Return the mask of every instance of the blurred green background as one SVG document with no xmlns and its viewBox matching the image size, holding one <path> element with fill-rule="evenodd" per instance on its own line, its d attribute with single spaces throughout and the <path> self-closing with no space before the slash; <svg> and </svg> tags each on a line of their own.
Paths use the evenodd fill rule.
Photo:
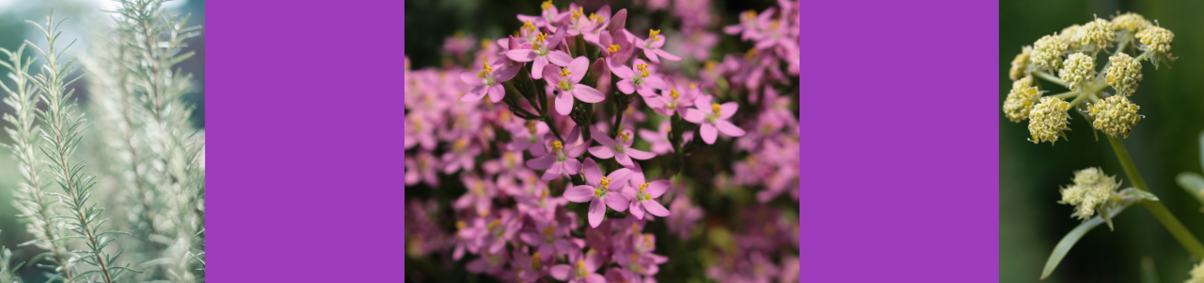
<svg viewBox="0 0 1204 283">
<path fill-rule="evenodd" d="M 1022 47 L 1073 24 L 1083 24 L 1093 19 L 1093 14 L 1108 20 L 1119 11 L 1138 13 L 1175 33 L 1172 53 L 1180 58 L 1170 68 L 1162 67 L 1156 70 L 1146 62 L 1143 69 L 1144 78 L 1131 100 L 1142 108 L 1138 112 L 1145 116 L 1124 142 L 1146 182 L 1178 219 L 1198 237 L 1204 237 L 1204 216 L 1197 201 L 1176 184 L 1175 178 L 1181 171 L 1201 172 L 1198 135 L 1204 130 L 1204 22 L 1204 1 L 1053 1 L 1024 0 L 1000 2 L 999 99 L 1000 151 L 1000 282 L 1038 282 L 1044 265 L 1056 243 L 1081 221 L 1070 218 L 1073 206 L 1057 204 L 1060 186 L 1070 184 L 1074 171 L 1095 166 L 1123 181 L 1122 188 L 1131 186 L 1106 140 L 1096 141 L 1090 126 L 1080 114 L 1071 113 L 1069 141 L 1059 141 L 1055 146 L 1028 142 L 1027 122 L 1011 123 L 1000 110 L 1012 83 L 1007 77 L 1011 61 Z M 1160 282 L 1183 282 L 1192 266 L 1191 257 L 1145 208 L 1134 205 L 1115 219 L 1116 231 L 1109 231 L 1104 225 L 1091 231 L 1070 252 L 1046 282 L 1142 282 L 1141 260 L 1148 255 L 1155 264 Z M 1054 85 L 1053 93 L 1065 91 Z"/>
<path fill-rule="evenodd" d="M 66 19 L 62 26 L 62 41 L 79 40 L 67 50 L 64 56 L 70 58 L 88 53 L 90 24 L 107 19 L 111 15 L 103 10 L 111 10 L 120 3 L 110 0 L 0 0 L 0 47 L 15 51 L 27 39 L 44 47 L 45 40 L 38 29 L 25 21 L 30 20 L 44 25 L 47 16 L 53 9 L 56 20 Z M 20 178 L 15 159 L 8 148 L 0 148 L 0 246 L 13 250 L 15 254 L 14 264 L 23 261 L 43 251 L 30 247 L 16 247 L 21 243 L 31 240 L 31 235 L 25 232 L 24 222 L 16 218 L 18 211 L 14 208 L 12 195 Z M 180 69 L 193 75 L 192 89 L 184 97 L 188 104 L 195 106 L 191 119 L 196 128 L 204 128 L 205 36 L 202 28 L 202 35 L 187 40 L 184 52 L 195 51 L 197 55 L 177 65 Z M 204 25 L 204 0 L 175 0 L 167 2 L 167 7 L 174 12 L 192 15 L 187 25 Z M 71 85 L 81 106 L 88 102 L 87 75 Z M 27 47 L 24 55 L 36 57 L 30 71 L 36 73 L 43 62 L 35 50 Z M 43 282 L 37 280 L 41 275 L 29 268 L 22 268 L 19 273 L 29 282 Z M 0 81 L 11 86 L 12 81 L 8 77 L 8 69 L 0 67 Z M 13 113 L 13 108 L 0 102 L 0 115 Z M 6 133 L 0 132 L 0 143 L 9 144 L 13 139 Z M 0 121 L 0 128 L 12 126 L 6 122 Z M 0 98 L 7 96 L 6 92 L 0 91 Z M 0 55 L 0 60 L 9 60 L 6 56 Z M 82 69 L 75 74 L 84 74 Z M 45 104 L 39 104 L 41 108 L 45 109 Z M 50 187 L 51 192 L 58 187 Z"/>
</svg>

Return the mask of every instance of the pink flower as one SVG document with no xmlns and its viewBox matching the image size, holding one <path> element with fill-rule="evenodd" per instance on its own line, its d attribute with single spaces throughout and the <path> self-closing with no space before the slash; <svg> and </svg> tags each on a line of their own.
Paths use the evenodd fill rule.
<svg viewBox="0 0 1204 283">
<path fill-rule="evenodd" d="M 621 131 L 618 136 L 612 139 L 602 132 L 593 127 L 592 137 L 602 145 L 589 148 L 589 152 L 595 157 L 603 159 L 615 158 L 618 163 L 626 167 L 632 167 L 634 163 L 631 159 L 645 160 L 653 158 L 656 154 L 632 148 L 631 147 L 634 141 L 633 134 L 630 130 Z"/>
<path fill-rule="evenodd" d="M 553 258 L 559 254 L 568 254 L 579 249 L 579 248 L 565 238 L 569 233 L 570 224 L 566 221 L 558 221 L 554 219 L 547 219 L 534 221 L 535 225 L 535 231 L 529 231 L 524 233 L 519 236 L 522 241 L 528 245 L 536 249 L 537 254 L 541 254 L 549 258 Z"/>
<path fill-rule="evenodd" d="M 461 169 L 468 170 L 473 170 L 475 165 L 474 158 L 481 153 L 481 148 L 475 144 L 470 144 L 467 139 L 460 139 L 455 142 L 450 151 L 444 154 L 441 158 L 445 168 L 443 170 L 445 174 L 451 174 Z"/>
<path fill-rule="evenodd" d="M 630 212 L 636 219 L 644 219 L 644 212 L 647 211 L 649 215 L 648 218 L 650 221 L 652 215 L 660 217 L 666 217 L 670 215 L 670 211 L 668 210 L 656 200 L 668 190 L 670 183 L 668 180 L 661 180 L 650 182 L 646 182 L 642 169 L 636 163 L 630 182 L 630 186 L 626 187 L 623 192 L 624 197 L 631 199 Z"/>
<path fill-rule="evenodd" d="M 611 71 L 617 76 L 624 79 L 617 83 L 618 89 L 625 94 L 630 94 L 638 91 L 642 97 L 656 97 L 655 90 L 665 89 L 666 83 L 659 75 L 655 75 L 646 62 L 637 58 L 634 61 L 635 70 L 626 66 L 614 64 L 613 61 L 609 61 Z"/>
<path fill-rule="evenodd" d="M 551 140 L 550 145 L 551 149 L 548 153 L 541 157 L 527 161 L 526 164 L 529 168 L 537 170 L 546 170 L 541 179 L 545 181 L 549 181 L 561 176 L 567 177 L 578 173 L 580 169 L 580 163 L 576 158 L 585 152 L 588 142 L 571 147 L 566 150 L 563 143 L 548 136 L 545 140 Z M 576 141 L 575 137 L 569 137 L 569 145 Z"/>
<path fill-rule="evenodd" d="M 418 153 L 416 158 L 406 158 L 405 184 L 408 186 L 417 184 L 421 181 L 434 188 L 439 188 L 439 180 L 436 171 L 436 159 L 428 152 L 423 151 Z"/>
<path fill-rule="evenodd" d="M 695 105 L 696 108 L 688 109 L 684 118 L 691 123 L 701 124 L 700 134 L 704 142 L 708 144 L 713 144 L 717 137 L 717 130 L 729 136 L 736 137 L 745 135 L 745 131 L 736 126 L 727 120 L 736 113 L 738 106 L 737 102 L 728 102 L 721 105 L 716 103 L 712 104 L 709 98 L 704 97 L 696 100 Z M 711 111 L 705 112 L 697 108 L 704 105 L 711 105 Z"/>
<path fill-rule="evenodd" d="M 636 38 L 636 45 L 644 50 L 644 55 L 655 63 L 661 63 L 658 57 L 659 56 L 671 61 L 678 61 L 682 59 L 661 49 L 665 43 L 664 36 L 659 34 L 659 30 L 650 30 L 649 40 L 647 40 Z"/>
<path fill-rule="evenodd" d="M 512 79 L 518 72 L 520 68 L 514 67 L 506 68 L 494 74 L 492 69 L 486 62 L 480 72 L 475 74 L 471 72 L 461 72 L 460 77 L 466 84 L 475 87 L 459 100 L 465 102 L 473 102 L 479 100 L 488 94 L 492 102 L 496 103 L 501 101 L 505 95 L 505 91 L 501 83 Z"/>
<path fill-rule="evenodd" d="M 613 34 L 604 32 L 600 34 L 598 43 L 600 48 L 601 55 L 606 58 L 608 66 L 617 66 L 625 64 L 632 56 L 635 50 L 633 36 L 629 36 L 626 30 L 621 30 Z"/>
<path fill-rule="evenodd" d="M 596 103 L 601 102 L 605 99 L 605 95 L 592 87 L 579 83 L 584 77 L 588 70 L 589 62 L 586 57 L 581 56 L 574 59 L 558 72 L 555 67 L 549 65 L 545 67 L 544 73 L 547 73 L 547 80 L 549 84 L 557 86 L 557 94 L 555 100 L 555 110 L 561 115 L 567 115 L 571 112 L 575 97 L 580 100 L 587 103 Z"/>
<path fill-rule="evenodd" d="M 580 33 L 584 36 L 584 40 L 588 43 L 595 44 L 600 44 L 600 38 L 601 34 L 609 34 L 607 28 L 612 14 L 610 5 L 603 5 L 596 13 L 592 13 L 587 19 L 592 28 L 585 29 Z"/>
<path fill-rule="evenodd" d="M 701 96 L 701 91 L 694 83 L 684 84 L 677 83 L 673 78 L 666 78 L 666 88 L 661 91 L 661 95 L 644 98 L 645 103 L 654 109 L 659 115 L 671 116 L 675 113 L 684 116 L 686 111 L 690 106 L 694 106 L 694 101 Z"/>
<path fill-rule="evenodd" d="M 677 234 L 680 239 L 686 239 L 690 236 L 690 231 L 701 219 L 703 215 L 701 208 L 692 206 L 688 197 L 676 197 L 669 207 L 672 214 L 668 219 L 667 225 L 670 233 Z"/>
<path fill-rule="evenodd" d="M 505 263 L 509 257 L 505 257 L 504 250 L 500 250 L 495 252 L 484 251 L 481 255 L 481 257 L 468 262 L 465 267 L 470 272 L 481 274 L 500 275 L 505 272 Z"/>
<path fill-rule="evenodd" d="M 535 26 L 540 27 L 545 27 L 553 31 L 556 29 L 555 25 L 561 23 L 566 19 L 571 16 L 571 13 L 560 13 L 557 8 L 553 5 L 551 0 L 541 3 L 541 16 L 516 15 L 520 21 L 529 22 L 534 22 Z"/>
<path fill-rule="evenodd" d="M 715 33 L 702 30 L 693 30 L 686 39 L 671 40 L 677 51 L 686 56 L 692 56 L 695 60 L 703 62 L 710 58 L 710 52 L 719 43 L 719 36 Z"/>
<path fill-rule="evenodd" d="M 451 37 L 445 38 L 443 48 L 456 56 L 463 56 L 476 42 L 476 38 L 470 35 L 465 35 L 462 31 L 458 31 Z"/>
<path fill-rule="evenodd" d="M 740 23 L 738 24 L 724 27 L 724 32 L 731 35 L 741 34 L 741 40 L 746 40 L 757 39 L 762 36 L 759 30 L 767 26 L 776 11 L 776 7 L 771 7 L 759 14 L 753 9 L 740 14 Z"/>
<path fill-rule="evenodd" d="M 549 254 L 546 258 L 544 253 L 539 252 L 529 255 L 519 249 L 512 250 L 513 260 L 512 266 L 520 273 L 519 277 L 525 282 L 535 282 L 541 277 L 549 271 L 550 267 L 546 264 L 553 262 L 554 258 Z"/>
<path fill-rule="evenodd" d="M 591 227 L 596 227 L 602 222 L 607 206 L 617 211 L 625 211 L 629 202 L 627 198 L 622 195 L 621 190 L 626 185 L 632 173 L 630 169 L 621 168 L 604 177 L 596 162 L 587 158 L 583 165 L 583 169 L 587 185 L 576 186 L 565 191 L 564 197 L 570 201 L 579 203 L 590 202 L 588 213 L 588 219 Z"/>
<path fill-rule="evenodd" d="M 469 188 L 469 191 L 456 200 L 452 205 L 453 208 L 462 210 L 471 208 L 475 208 L 478 213 L 485 214 L 491 209 L 493 199 L 497 194 L 497 189 L 492 181 L 482 179 L 473 175 L 464 174 L 461 178 L 463 185 Z"/>
<path fill-rule="evenodd" d="M 510 130 L 512 140 L 507 146 L 508 150 L 528 151 L 535 156 L 541 156 L 547 153 L 543 141 L 544 136 L 549 133 L 549 128 L 544 122 L 531 120 L 526 123 L 525 127 L 517 127 Z"/>
<path fill-rule="evenodd" d="M 561 264 L 552 266 L 549 273 L 555 279 L 572 283 L 605 283 L 607 282 L 605 277 L 595 272 L 602 263 L 601 257 L 591 251 L 589 255 L 582 255 L 579 251 L 570 255 L 569 261 L 573 265 L 565 264 Z"/>
<path fill-rule="evenodd" d="M 433 151 L 436 146 L 436 138 L 432 131 L 439 126 L 437 124 L 433 124 L 431 119 L 428 119 L 428 115 L 422 115 L 425 113 L 417 113 L 411 112 L 411 114 L 405 116 L 404 133 L 404 147 L 408 150 L 420 144 L 425 151 Z"/>
<path fill-rule="evenodd" d="M 515 237 L 522 228 L 522 221 L 520 216 L 507 210 L 500 212 L 498 217 L 493 219 L 486 224 L 485 229 L 481 231 L 482 235 L 478 238 L 478 246 L 486 248 L 485 252 L 492 254 L 499 254 L 504 252 L 506 244 Z"/>
<path fill-rule="evenodd" d="M 668 138 L 670 132 L 671 122 L 667 119 L 661 121 L 657 133 L 646 129 L 639 129 L 639 134 L 641 138 L 651 144 L 650 150 L 654 153 L 658 155 L 664 154 L 673 151 L 673 147 Z"/>
<path fill-rule="evenodd" d="M 531 69 L 533 79 L 542 79 L 545 67 L 550 63 L 560 66 L 567 66 L 573 58 L 566 52 L 559 50 L 554 50 L 563 40 L 566 32 L 563 30 L 554 34 L 550 39 L 546 38 L 546 34 L 538 33 L 535 40 L 529 49 L 512 49 L 506 52 L 507 57 L 518 62 L 534 62 Z"/>
</svg>

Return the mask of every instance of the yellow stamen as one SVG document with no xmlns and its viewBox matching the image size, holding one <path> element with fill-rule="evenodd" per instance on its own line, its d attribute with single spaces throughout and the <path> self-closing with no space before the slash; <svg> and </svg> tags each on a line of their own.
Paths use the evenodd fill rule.
<svg viewBox="0 0 1204 283">
<path fill-rule="evenodd" d="M 533 121 L 528 121 L 527 124 L 527 129 L 528 129 L 530 134 L 534 135 L 537 131 L 536 123 Z"/>
<path fill-rule="evenodd" d="M 453 151 L 459 151 L 464 150 L 467 146 L 467 141 L 465 140 L 458 140 L 453 146 Z"/>
<path fill-rule="evenodd" d="M 559 141 L 553 141 L 549 144 L 552 146 L 553 153 L 558 152 L 563 148 L 563 144 Z"/>
<path fill-rule="evenodd" d="M 482 39 L 481 42 L 482 49 L 487 49 L 491 47 L 493 43 L 493 42 L 487 39 Z"/>
<path fill-rule="evenodd" d="M 483 63 L 483 67 L 481 71 L 477 76 L 479 78 L 484 78 L 490 74 L 491 74 L 492 70 L 491 66 L 486 62 L 487 63 Z"/>
<path fill-rule="evenodd" d="M 649 195 L 651 194 L 645 193 L 644 196 L 645 199 L 648 200 L 652 199 L 653 198 Z"/>
<path fill-rule="evenodd" d="M 561 89 L 566 91 L 570 89 L 571 86 L 569 85 L 568 81 L 561 81 L 558 83 L 558 87 L 562 88 Z"/>
<path fill-rule="evenodd" d="M 639 227 L 637 223 L 632 223 L 632 229 L 633 233 L 639 231 Z"/>
<path fill-rule="evenodd" d="M 696 88 L 696 84 L 692 83 L 690 83 L 689 86 L 690 89 L 694 89 Z"/>
<path fill-rule="evenodd" d="M 457 221 L 456 224 L 457 229 L 464 229 L 466 227 L 466 223 L 463 221 Z"/>
<path fill-rule="evenodd" d="M 491 211 L 489 210 L 483 210 L 485 211 L 481 211 L 479 214 L 480 217 L 486 217 L 490 215 L 491 213 Z"/>
<path fill-rule="evenodd" d="M 770 29 L 777 29 L 779 26 L 779 21 L 772 21 L 770 24 Z"/>
<path fill-rule="evenodd" d="M 651 29 L 650 28 L 650 33 L 649 37 L 650 41 L 654 42 L 659 40 L 658 36 L 660 32 L 659 30 Z"/>
<path fill-rule="evenodd" d="M 638 184 L 639 190 L 639 194 L 644 194 L 644 193 L 646 189 L 649 185 L 649 183 Z"/>
<path fill-rule="evenodd" d="M 546 9 L 551 9 L 553 6 L 552 2 L 553 1 L 550 0 L 546 1 L 541 4 L 541 9 L 548 10 Z"/>
<path fill-rule="evenodd" d="M 748 50 L 745 55 L 746 60 L 747 59 L 750 59 L 758 54 L 758 53 L 757 49 L 753 48 L 753 49 Z"/>
<path fill-rule="evenodd" d="M 757 17 L 757 12 L 754 10 L 749 10 L 742 14 L 741 15 L 741 20 L 744 21 L 748 21 L 752 20 Z"/>
<path fill-rule="evenodd" d="M 494 229 L 501 224 L 499 219 L 495 219 L 487 225 L 487 229 L 489 230 L 493 230 Z"/>
<path fill-rule="evenodd" d="M 602 194 L 602 189 L 600 188 L 596 188 L 595 191 L 595 196 L 600 197 Z"/>
<path fill-rule="evenodd" d="M 676 99 L 680 97 L 680 94 L 675 90 L 677 89 L 671 89 L 670 92 L 670 96 L 674 99 Z"/>
<path fill-rule="evenodd" d="M 619 140 L 621 139 L 622 143 L 625 143 L 630 140 L 631 134 L 631 132 L 627 131 L 623 131 L 625 132 L 620 132 L 620 134 L 614 139 Z"/>
<path fill-rule="evenodd" d="M 583 13 L 583 7 L 579 8 L 578 9 L 578 10 L 570 10 L 572 14 L 571 16 L 571 20 L 576 21 L 578 20 Z"/>
<path fill-rule="evenodd" d="M 547 190 L 543 190 L 542 192 L 541 190 L 540 199 L 543 200 L 541 199 L 546 199 L 548 192 Z"/>
<path fill-rule="evenodd" d="M 577 269 L 578 276 L 580 277 L 584 277 L 589 274 L 588 273 L 585 266 L 585 261 L 581 260 L 583 261 L 578 261 L 576 265 Z"/>
<path fill-rule="evenodd" d="M 563 77 L 568 77 L 571 73 L 572 75 L 572 71 L 571 71 L 566 68 L 562 68 L 561 72 L 559 74 Z"/>
<path fill-rule="evenodd" d="M 641 76 L 644 77 L 649 77 L 651 72 L 647 71 L 647 64 L 641 63 L 636 65 L 637 70 L 641 71 Z"/>
<path fill-rule="evenodd" d="M 542 260 L 542 256 L 541 254 L 537 252 L 531 256 L 531 267 L 536 270 L 538 270 L 541 268 Z"/>
<path fill-rule="evenodd" d="M 548 236 L 552 236 L 554 231 L 553 229 L 554 227 L 550 225 L 549 226 L 545 228 L 542 232 L 543 235 Z"/>
<path fill-rule="evenodd" d="M 717 65 L 717 62 L 713 60 L 710 60 L 706 62 L 704 67 L 706 71 L 711 72 L 713 72 L 715 69 Z"/>
<path fill-rule="evenodd" d="M 618 52 L 621 49 L 619 45 L 613 44 L 608 47 L 608 51 L 612 53 Z"/>
<path fill-rule="evenodd" d="M 511 113 L 508 111 L 501 111 L 503 112 L 499 112 L 499 120 L 505 122 L 509 122 L 509 121 L 511 117 Z"/>
<path fill-rule="evenodd" d="M 632 262 L 636 262 L 637 260 L 637 255 L 636 253 L 632 253 L 631 256 L 631 260 Z"/>
<path fill-rule="evenodd" d="M 528 33 L 532 33 L 536 31 L 536 28 L 530 20 L 527 20 L 522 27 L 523 29 L 527 29 L 528 31 Z M 516 33 L 516 38 L 518 35 L 516 31 Z"/>
<path fill-rule="evenodd" d="M 609 189 L 609 187 L 608 186 L 611 180 L 609 177 L 603 177 L 600 182 L 603 188 L 605 189 Z"/>
<path fill-rule="evenodd" d="M 547 35 L 541 32 L 539 32 L 536 36 L 536 41 L 542 42 L 546 40 Z"/>
<path fill-rule="evenodd" d="M 721 113 L 720 115 L 721 109 L 721 105 L 717 103 L 713 103 L 712 105 L 712 109 L 714 114 L 716 118 L 722 117 Z"/>
<path fill-rule="evenodd" d="M 595 14 L 596 13 L 591 13 L 589 16 L 589 20 L 592 22 L 596 22 L 598 21 L 600 17 Z"/>
</svg>

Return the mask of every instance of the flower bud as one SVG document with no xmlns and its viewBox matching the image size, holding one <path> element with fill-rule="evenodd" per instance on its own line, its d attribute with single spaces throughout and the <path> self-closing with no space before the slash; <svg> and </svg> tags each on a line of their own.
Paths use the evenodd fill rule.
<svg viewBox="0 0 1204 283">
<path fill-rule="evenodd" d="M 1073 36 L 1073 41 L 1074 41 L 1083 46 L 1093 46 L 1102 49 L 1115 39 L 1115 35 L 1112 24 L 1108 21 L 1103 19 L 1095 18 L 1094 20 L 1082 26 Z"/>
<path fill-rule="evenodd" d="M 1144 46 L 1143 49 L 1161 53 L 1165 53 L 1169 52 L 1172 46 L 1172 43 L 1174 36 L 1173 32 L 1157 26 L 1153 26 L 1143 30 L 1137 34 L 1137 37 Z"/>
<path fill-rule="evenodd" d="M 1115 89 L 1119 93 L 1127 95 L 1132 95 L 1138 86 L 1138 82 L 1142 80 L 1141 70 L 1142 66 L 1137 60 L 1124 53 L 1118 53 L 1109 57 L 1110 65 L 1106 72 L 1106 80 L 1107 84 Z"/>
<path fill-rule="evenodd" d="M 1060 79 L 1064 81 L 1067 87 L 1072 90 L 1080 90 L 1089 82 L 1093 79 L 1096 72 L 1094 68 L 1094 60 L 1091 56 L 1080 53 L 1076 53 L 1070 55 L 1063 63 L 1063 68 L 1059 71 Z"/>
<path fill-rule="evenodd" d="M 1030 86 L 1032 77 L 1025 77 L 1013 83 L 1013 87 L 1006 98 L 1003 109 L 1008 119 L 1014 122 L 1019 122 L 1028 119 L 1029 113 L 1038 101 L 1040 97 L 1039 93 L 1036 87 Z"/>
<path fill-rule="evenodd" d="M 1034 48 L 1030 56 L 1031 62 L 1039 68 L 1052 71 L 1057 70 L 1061 61 L 1061 54 L 1067 50 L 1068 46 L 1068 42 L 1059 37 L 1046 35 L 1034 43 Z"/>
<path fill-rule="evenodd" d="M 1101 169 L 1097 167 L 1092 167 L 1075 172 L 1075 176 L 1073 180 L 1073 184 L 1059 190 L 1063 199 L 1057 203 L 1064 204 L 1076 205 L 1076 211 L 1073 215 L 1080 219 L 1087 219 L 1094 215 L 1095 210 L 1099 207 L 1107 204 L 1112 200 L 1116 193 L 1116 189 L 1120 186 L 1119 182 L 1115 181 L 1114 176 L 1106 176 Z"/>
<path fill-rule="evenodd" d="M 1152 24 L 1142 16 L 1138 14 L 1129 12 L 1115 17 L 1111 22 L 1112 28 L 1117 31 L 1127 31 L 1134 34 L 1141 31 L 1150 26 L 1152 26 Z"/>
<path fill-rule="evenodd" d="M 1125 95 L 1115 95 L 1107 98 L 1103 99 L 1089 107 L 1089 112 L 1094 120 L 1092 124 L 1094 128 L 1098 129 L 1111 136 L 1118 136 L 1122 135 L 1127 138 L 1133 126 L 1143 118 L 1136 113 L 1140 107 L 1130 102 Z"/>
<path fill-rule="evenodd" d="M 1046 141 L 1053 143 L 1057 141 L 1059 135 L 1064 131 L 1068 129 L 1068 123 L 1069 117 L 1067 113 L 1070 107 L 1068 102 L 1060 98 L 1052 97 L 1042 97 L 1039 103 L 1030 111 L 1029 115 L 1030 123 L 1028 127 L 1032 136 L 1031 140 L 1035 143 Z"/>
</svg>

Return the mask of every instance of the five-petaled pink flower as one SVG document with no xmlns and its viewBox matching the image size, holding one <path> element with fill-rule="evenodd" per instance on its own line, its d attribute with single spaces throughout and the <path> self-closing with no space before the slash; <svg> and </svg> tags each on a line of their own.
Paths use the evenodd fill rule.
<svg viewBox="0 0 1204 283">
<path fill-rule="evenodd" d="M 553 138 L 545 136 L 545 140 L 551 140 L 549 144 L 551 148 L 545 156 L 526 161 L 526 164 L 529 168 L 537 170 L 546 170 L 541 179 L 545 181 L 549 181 L 561 176 L 569 176 L 579 173 L 581 163 L 576 158 L 585 152 L 588 143 L 584 143 L 565 149 L 562 142 Z M 576 137 L 570 136 L 568 144 L 572 145 L 576 141 Z"/>
<path fill-rule="evenodd" d="M 623 65 L 616 64 L 614 60 L 607 61 L 612 72 L 617 76 L 623 79 L 617 83 L 618 89 L 625 94 L 630 94 L 637 91 L 644 98 L 653 97 L 657 95 L 654 90 L 664 89 L 667 83 L 658 75 L 654 75 L 648 64 L 643 60 L 636 58 L 633 63 L 635 68 L 633 69 Z"/>
<path fill-rule="evenodd" d="M 648 219 L 650 220 L 652 215 L 659 217 L 666 217 L 670 215 L 670 211 L 656 200 L 666 192 L 670 186 L 669 180 L 660 180 L 651 182 L 647 182 L 641 168 L 640 170 L 637 164 L 630 179 L 630 185 L 623 191 L 623 195 L 631 200 L 630 213 L 637 219 L 643 220 L 645 211 L 649 213 Z"/>
<path fill-rule="evenodd" d="M 595 140 L 603 145 L 589 148 L 589 152 L 597 158 L 605 159 L 614 158 L 621 165 L 628 167 L 632 167 L 634 163 L 631 159 L 646 160 L 653 158 L 656 154 L 632 148 L 631 147 L 634 141 L 633 133 L 629 130 L 622 131 L 613 139 L 607 136 L 603 133 L 595 128 L 592 135 Z"/>
<path fill-rule="evenodd" d="M 728 102 L 723 104 L 711 103 L 710 97 L 701 97 L 695 101 L 695 107 L 706 107 L 703 105 L 711 105 L 711 111 L 705 111 L 698 108 L 687 109 L 685 120 L 697 124 L 701 124 L 700 130 L 700 134 L 704 142 L 708 144 L 713 144 L 717 137 L 717 131 L 733 137 L 739 137 L 745 135 L 745 131 L 727 120 L 735 113 L 739 105 L 735 102 Z"/>
<path fill-rule="evenodd" d="M 631 169 L 621 168 L 612 172 L 607 176 L 603 176 L 601 170 L 593 159 L 586 159 L 583 165 L 583 169 L 587 185 L 576 186 L 565 191 L 564 197 L 570 201 L 579 203 L 590 202 L 588 213 L 588 219 L 591 227 L 596 227 L 602 222 L 607 206 L 617 211 L 626 211 L 629 201 L 621 192 L 622 188 L 626 186 L 632 173 Z"/>
<path fill-rule="evenodd" d="M 567 67 L 562 68 L 558 71 L 554 66 L 546 65 L 544 73 L 547 73 L 547 82 L 551 85 L 556 86 L 557 94 L 555 100 L 555 106 L 556 112 L 562 115 L 567 115 L 571 112 L 575 97 L 580 100 L 587 103 L 596 103 L 601 102 L 605 99 L 605 95 L 593 87 L 578 83 L 584 78 L 588 70 L 589 62 L 586 57 L 580 56 L 570 62 Z"/>
<path fill-rule="evenodd" d="M 529 22 L 534 22 L 534 25 L 538 27 L 545 27 L 551 30 L 555 31 L 555 25 L 561 23 L 566 19 L 571 16 L 571 13 L 565 12 L 563 13 L 559 12 L 558 8 L 553 5 L 551 0 L 541 3 L 541 16 L 517 15 L 517 17 L 520 21 Z"/>
<path fill-rule="evenodd" d="M 644 55 L 654 63 L 660 63 L 658 56 L 671 61 L 678 61 L 682 58 L 669 53 L 662 49 L 665 43 L 664 36 L 659 34 L 659 30 L 650 30 L 649 35 L 649 39 L 645 40 L 644 39 L 636 38 L 636 45 L 644 50 Z"/>
<path fill-rule="evenodd" d="M 512 49 L 506 52 L 507 57 L 518 62 L 534 62 L 531 69 L 531 76 L 535 79 L 543 79 L 544 67 L 550 63 L 560 66 L 567 66 L 573 58 L 567 53 L 563 51 L 554 49 L 564 40 L 566 30 L 562 30 L 555 33 L 551 38 L 547 38 L 547 35 L 542 32 L 536 35 L 536 38 L 529 49 Z"/>
<path fill-rule="evenodd" d="M 512 79 L 519 71 L 519 67 L 511 67 L 503 69 L 495 73 L 488 63 L 484 63 L 480 73 L 464 72 L 460 73 L 460 78 L 469 85 L 475 87 L 459 100 L 465 102 L 473 102 L 479 100 L 488 94 L 491 101 L 495 103 L 499 102 L 505 97 L 505 90 L 501 83 Z"/>
<path fill-rule="evenodd" d="M 552 266 L 549 272 L 553 278 L 571 283 L 605 283 L 607 282 L 605 277 L 595 272 L 603 262 L 602 257 L 592 250 L 588 254 L 584 255 L 579 251 L 569 255 L 569 261 L 571 264 L 561 264 Z"/>
</svg>

